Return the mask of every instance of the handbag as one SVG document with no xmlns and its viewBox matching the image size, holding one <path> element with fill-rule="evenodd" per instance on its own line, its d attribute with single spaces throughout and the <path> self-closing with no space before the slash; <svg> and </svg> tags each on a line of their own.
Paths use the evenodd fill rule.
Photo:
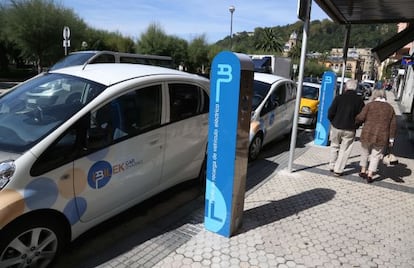
<svg viewBox="0 0 414 268">
<path fill-rule="evenodd" d="M 382 160 L 385 165 L 390 166 L 397 165 L 399 161 L 398 160 L 396 156 L 391 152 L 391 148 L 389 147 L 388 147 L 385 152 L 385 155 L 384 155 Z"/>
</svg>

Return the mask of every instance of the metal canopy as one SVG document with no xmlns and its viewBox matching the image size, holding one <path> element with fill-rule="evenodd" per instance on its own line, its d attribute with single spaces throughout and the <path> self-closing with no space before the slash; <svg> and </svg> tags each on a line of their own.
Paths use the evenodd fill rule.
<svg viewBox="0 0 414 268">
<path fill-rule="evenodd" d="M 414 0 L 314 0 L 318 5 L 334 22 L 342 24 L 364 24 L 385 23 L 414 22 Z"/>
</svg>

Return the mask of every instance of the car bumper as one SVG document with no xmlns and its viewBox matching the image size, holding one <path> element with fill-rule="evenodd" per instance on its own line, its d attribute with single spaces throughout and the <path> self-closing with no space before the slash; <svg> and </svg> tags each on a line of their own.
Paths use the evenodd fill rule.
<svg viewBox="0 0 414 268">
<path fill-rule="evenodd" d="M 315 119 L 313 116 L 299 115 L 298 122 L 299 125 L 312 125 L 314 123 Z"/>
</svg>

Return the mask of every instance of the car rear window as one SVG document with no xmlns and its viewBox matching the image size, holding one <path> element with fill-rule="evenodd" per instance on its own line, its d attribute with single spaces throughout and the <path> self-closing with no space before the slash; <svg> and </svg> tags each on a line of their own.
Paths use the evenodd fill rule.
<svg viewBox="0 0 414 268">
<path fill-rule="evenodd" d="M 319 90 L 318 88 L 305 85 L 303 85 L 302 90 L 302 97 L 305 98 L 309 99 L 318 100 L 319 96 Z"/>
<path fill-rule="evenodd" d="M 54 70 L 66 67 L 78 65 L 82 65 L 89 59 L 95 55 L 97 53 L 89 52 L 84 52 L 86 53 L 82 53 L 70 54 L 61 60 L 59 61 L 50 68 L 50 70 Z"/>
</svg>

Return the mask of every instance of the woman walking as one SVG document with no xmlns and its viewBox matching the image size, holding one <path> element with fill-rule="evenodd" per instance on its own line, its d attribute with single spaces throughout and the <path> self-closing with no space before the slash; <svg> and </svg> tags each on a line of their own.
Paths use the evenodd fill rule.
<svg viewBox="0 0 414 268">
<path fill-rule="evenodd" d="M 373 90 L 372 97 L 372 101 L 366 105 L 364 107 L 360 113 L 356 117 L 356 122 L 360 124 L 364 123 L 360 139 L 362 148 L 360 164 L 361 170 L 358 176 L 367 179 L 368 184 L 372 182 L 380 160 L 383 156 L 383 152 L 388 146 L 392 147 L 393 145 L 397 127 L 395 112 L 393 108 L 386 100 L 386 93 L 384 89 Z"/>
</svg>

